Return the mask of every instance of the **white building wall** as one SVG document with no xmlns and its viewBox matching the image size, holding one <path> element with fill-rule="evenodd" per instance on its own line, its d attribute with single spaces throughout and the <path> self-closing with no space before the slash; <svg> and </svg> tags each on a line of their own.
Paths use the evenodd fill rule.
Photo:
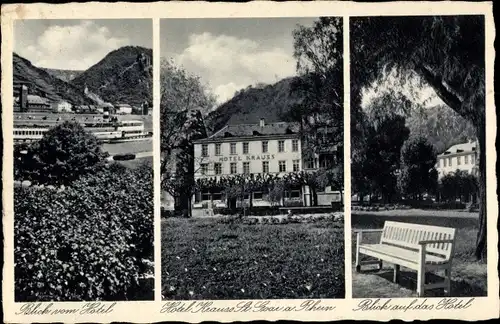
<svg viewBox="0 0 500 324">
<path fill-rule="evenodd" d="M 216 147 L 215 143 L 207 143 L 208 147 L 208 156 L 202 156 L 202 143 L 196 143 L 194 147 L 195 163 L 195 178 L 205 177 L 203 176 L 211 177 L 215 176 L 215 163 L 221 163 L 222 167 L 222 176 L 230 175 L 230 168 L 231 162 L 237 162 L 237 174 L 243 174 L 243 162 L 249 162 L 250 173 L 258 174 L 263 172 L 263 161 L 269 161 L 269 173 L 279 173 L 279 161 L 285 161 L 286 165 L 286 172 L 293 172 L 293 161 L 298 159 L 299 165 L 299 170 L 302 170 L 301 147 L 300 139 L 298 142 L 298 151 L 293 151 L 292 138 L 282 139 L 284 142 L 284 152 L 279 152 L 278 145 L 279 139 L 272 139 L 268 140 L 259 138 L 258 140 L 222 142 L 220 155 L 216 155 Z M 202 164 L 208 164 L 208 171 L 206 175 L 202 175 L 200 165 Z M 262 141 L 268 141 L 268 152 L 263 154 L 262 147 Z M 243 154 L 243 143 L 248 141 L 249 145 L 248 154 Z M 230 147 L 232 142 L 236 144 L 236 154 L 231 154 Z"/>
<path fill-rule="evenodd" d="M 438 172 L 440 178 L 441 178 L 448 173 L 453 172 L 457 170 L 465 171 L 471 174 L 473 170 L 477 163 L 476 151 L 471 152 L 465 152 L 458 154 L 440 155 L 437 159 L 437 163 L 436 168 Z"/>
</svg>

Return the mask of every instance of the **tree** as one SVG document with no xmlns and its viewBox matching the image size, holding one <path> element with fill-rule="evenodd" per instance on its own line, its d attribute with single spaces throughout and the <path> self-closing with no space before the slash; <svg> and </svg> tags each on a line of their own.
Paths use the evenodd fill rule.
<svg viewBox="0 0 500 324">
<path fill-rule="evenodd" d="M 486 175 L 485 152 L 485 49 L 484 16 L 463 15 L 465 16 L 366 17 L 351 19 L 351 107 L 360 110 L 363 90 L 378 80 L 385 71 L 394 70 L 400 83 L 414 90 L 429 86 L 445 104 L 474 125 L 479 144 L 479 191 L 480 195 L 479 228 L 476 245 L 476 258 L 483 258 L 486 254 Z M 398 91 L 394 88 L 392 91 L 396 96 Z"/>
<path fill-rule="evenodd" d="M 75 122 L 66 121 L 54 127 L 45 133 L 42 139 L 28 146 L 24 152 L 19 151 L 21 160 L 16 166 L 22 169 L 18 173 L 32 181 L 43 184 L 67 185 L 81 176 L 90 173 L 103 166 L 107 153 L 102 151 L 99 141 L 93 134 L 86 131 L 79 123 Z"/>
<path fill-rule="evenodd" d="M 417 137 L 412 137 L 405 142 L 401 150 L 401 170 L 398 176 L 398 187 L 403 194 L 411 196 L 415 199 L 421 199 L 424 192 L 430 193 L 435 191 L 437 184 L 437 170 L 435 169 L 436 159 L 436 153 L 434 147 L 423 137 L 419 136 Z"/>
<path fill-rule="evenodd" d="M 444 175 L 440 181 L 439 186 L 439 190 L 442 200 L 449 201 L 454 201 L 458 198 L 461 202 L 466 196 L 466 201 L 470 197 L 476 195 L 478 192 L 478 186 L 477 177 L 464 171 L 456 170 L 455 172 L 451 172 Z"/>
<path fill-rule="evenodd" d="M 399 115 L 377 115 L 371 116 L 367 115 L 364 126 L 362 143 L 365 145 L 360 145 L 355 148 L 356 154 L 353 160 L 352 169 L 353 181 L 353 189 L 362 196 L 368 194 L 377 196 L 380 194 L 385 202 L 391 202 L 396 193 L 397 173 L 400 168 L 400 152 L 403 144 L 409 135 L 409 130 L 405 125 L 405 118 Z M 380 100 L 370 106 L 372 110 L 376 111 L 380 110 L 379 105 L 386 105 L 385 100 Z"/>
<path fill-rule="evenodd" d="M 190 75 L 183 68 L 176 66 L 172 61 L 164 60 L 161 63 L 161 74 L 160 131 L 160 146 L 162 157 L 160 169 L 162 180 L 162 188 L 170 193 L 175 199 L 176 210 L 183 210 L 187 217 L 190 213 L 190 200 L 195 191 L 194 172 L 194 148 L 193 141 L 208 136 L 203 119 L 203 115 L 209 112 L 215 105 L 215 98 L 197 76 Z"/>
<path fill-rule="evenodd" d="M 301 102 L 292 106 L 288 115 L 289 119 L 299 123 L 301 127 L 301 134 L 306 143 L 304 153 L 306 157 L 321 152 L 331 152 L 343 142 L 343 40 L 342 19 L 338 17 L 322 17 L 311 27 L 300 26 L 293 32 L 294 42 L 294 56 L 297 61 L 297 71 L 300 77 L 295 79 L 290 90 L 295 95 L 300 94 Z"/>
</svg>

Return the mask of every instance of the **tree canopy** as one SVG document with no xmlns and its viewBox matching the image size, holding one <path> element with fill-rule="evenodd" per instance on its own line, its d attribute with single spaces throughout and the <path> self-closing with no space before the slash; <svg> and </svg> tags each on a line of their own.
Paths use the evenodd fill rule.
<svg viewBox="0 0 500 324">
<path fill-rule="evenodd" d="M 17 175 L 24 180 L 30 180 L 38 183 L 45 184 L 67 185 L 81 176 L 96 170 L 96 169 L 104 164 L 107 153 L 103 152 L 97 138 L 92 134 L 86 131 L 80 124 L 75 122 L 66 121 L 52 128 L 38 141 L 24 147 L 25 153 L 19 150 L 15 150 L 17 157 L 21 160 L 15 165 L 18 170 Z"/>
<path fill-rule="evenodd" d="M 176 200 L 176 205 L 189 212 L 190 200 L 193 194 L 195 186 L 194 179 L 194 148 L 193 141 L 207 136 L 207 131 L 205 127 L 203 116 L 207 114 L 215 105 L 215 98 L 206 86 L 204 86 L 198 77 L 187 73 L 183 68 L 176 65 L 173 61 L 163 60 L 161 64 L 161 74 L 160 78 L 161 86 L 160 119 L 160 145 L 162 157 L 160 170 L 162 178 L 162 188 L 167 190 Z"/>
<path fill-rule="evenodd" d="M 307 141 L 306 147 L 310 150 L 306 154 L 318 153 L 320 151 L 330 151 L 343 141 L 343 36 L 342 19 L 338 17 L 322 17 L 310 27 L 299 26 L 293 33 L 294 43 L 294 56 L 297 61 L 297 71 L 300 76 L 292 82 L 291 93 L 300 94 L 301 102 L 294 104 L 288 114 L 289 119 L 301 123 L 301 132 Z"/>
</svg>

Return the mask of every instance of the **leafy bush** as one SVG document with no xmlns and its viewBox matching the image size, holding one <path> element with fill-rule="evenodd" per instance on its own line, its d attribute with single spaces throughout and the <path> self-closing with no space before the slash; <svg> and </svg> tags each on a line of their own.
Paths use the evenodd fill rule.
<svg viewBox="0 0 500 324">
<path fill-rule="evenodd" d="M 152 169 L 145 166 L 132 170 L 113 163 L 95 174 L 85 176 L 74 182 L 63 190 L 52 190 L 20 187 L 14 188 L 15 206 L 15 295 L 16 301 L 44 301 L 125 300 L 140 288 L 140 278 L 147 268 L 142 259 L 153 260 L 153 190 Z"/>
<path fill-rule="evenodd" d="M 82 176 L 95 171 L 104 165 L 107 153 L 103 152 L 97 138 L 92 134 L 86 131 L 80 124 L 75 122 L 66 121 L 54 127 L 45 133 L 42 139 L 27 146 L 21 146 L 14 148 L 15 160 L 15 177 L 20 180 L 29 180 L 36 183 L 60 185 L 61 184 L 67 185 Z"/>
</svg>

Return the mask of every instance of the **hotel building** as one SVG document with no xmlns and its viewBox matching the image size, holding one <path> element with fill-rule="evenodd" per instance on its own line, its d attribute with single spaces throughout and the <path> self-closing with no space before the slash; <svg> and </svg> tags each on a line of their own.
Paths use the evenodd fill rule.
<svg viewBox="0 0 500 324">
<path fill-rule="evenodd" d="M 477 157 L 478 159 L 477 142 L 470 141 L 467 143 L 463 143 L 452 146 L 443 153 L 438 155 L 437 158 L 436 168 L 438 172 L 439 180 L 448 173 L 457 171 L 458 170 L 477 175 L 478 170 Z"/>
<path fill-rule="evenodd" d="M 266 124 L 262 118 L 259 124 L 228 125 L 209 137 L 194 141 L 195 179 L 227 177 L 244 174 L 252 175 L 263 174 L 274 174 L 280 176 L 292 172 L 313 171 L 332 162 L 333 154 L 323 154 L 309 160 L 304 159 L 298 125 L 283 122 Z M 227 201 L 222 193 L 212 193 L 208 192 L 198 192 L 193 198 L 193 215 L 198 214 L 197 210 L 210 209 L 216 207 L 227 207 Z M 307 206 L 311 204 L 310 191 L 307 186 L 301 186 L 284 193 L 284 198 L 281 204 L 285 204 L 294 201 L 294 205 Z M 329 187 L 317 193 L 318 205 L 330 205 L 332 201 L 340 201 L 340 193 Z M 270 206 L 271 202 L 266 199 L 267 193 L 259 192 L 253 192 L 252 202 L 253 206 Z"/>
</svg>

